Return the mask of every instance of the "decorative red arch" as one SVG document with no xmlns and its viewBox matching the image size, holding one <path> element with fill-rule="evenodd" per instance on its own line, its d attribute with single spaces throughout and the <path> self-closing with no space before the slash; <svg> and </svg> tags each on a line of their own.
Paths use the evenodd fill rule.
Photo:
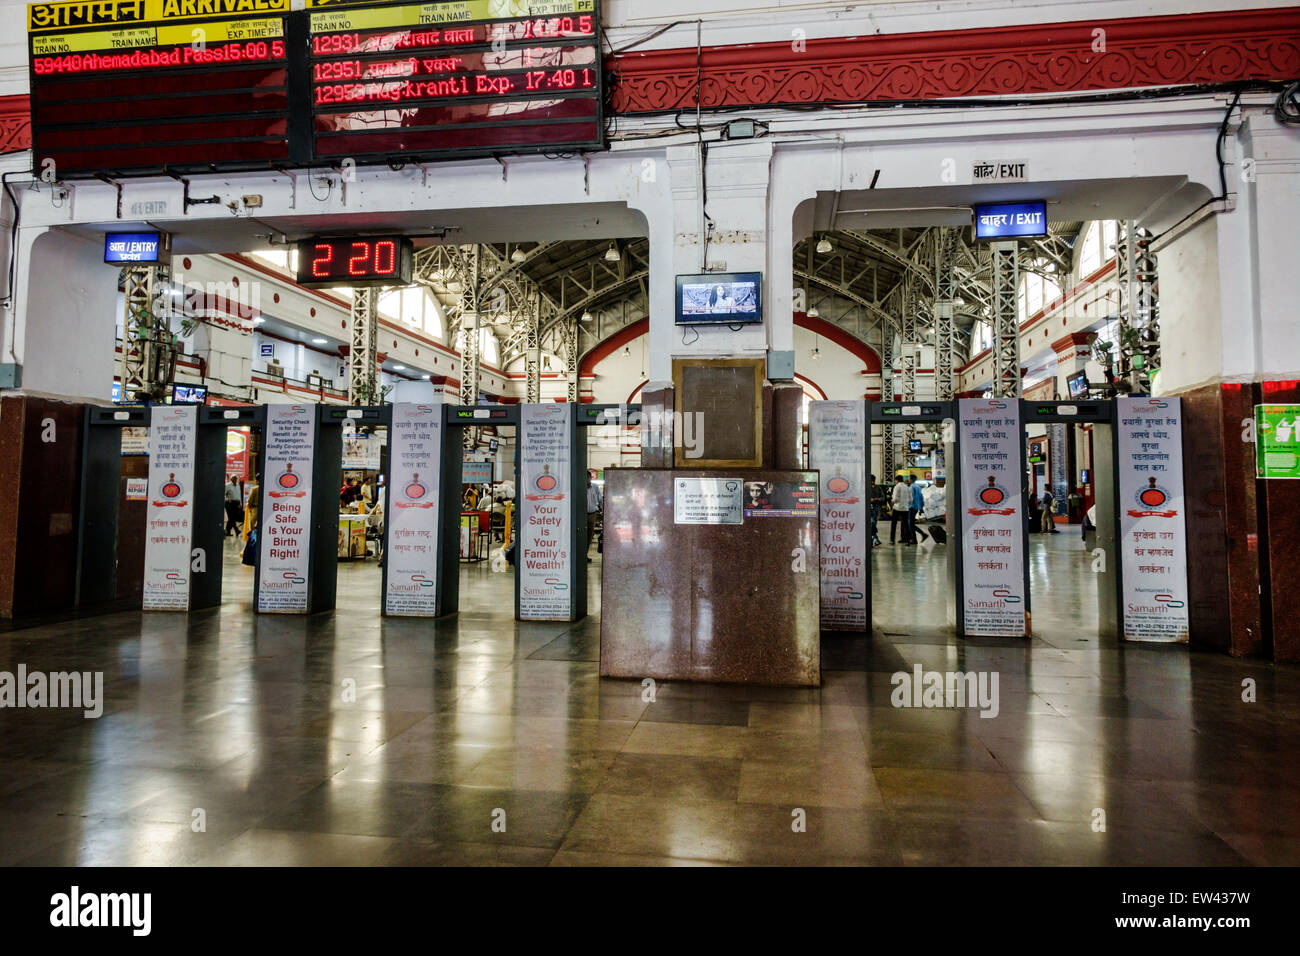
<svg viewBox="0 0 1300 956">
<path fill-rule="evenodd" d="M 880 358 L 876 351 L 848 332 L 818 317 L 811 317 L 802 312 L 794 312 L 793 317 L 794 324 L 824 338 L 848 351 L 864 363 L 866 374 L 880 374 L 882 366 Z M 620 348 L 648 333 L 648 318 L 643 318 L 627 325 L 595 346 L 579 360 L 579 378 L 589 378 L 595 375 L 595 367 L 604 359 Z"/>
</svg>

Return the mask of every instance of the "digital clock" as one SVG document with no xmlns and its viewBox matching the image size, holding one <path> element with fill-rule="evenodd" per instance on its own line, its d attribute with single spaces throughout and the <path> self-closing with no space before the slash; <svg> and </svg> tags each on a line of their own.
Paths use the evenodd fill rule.
<svg viewBox="0 0 1300 956">
<path fill-rule="evenodd" d="M 306 238 L 298 242 L 297 282 L 306 287 L 350 286 L 355 287 L 384 286 L 405 286 L 411 283 L 414 253 L 412 240 L 401 236 Z"/>
</svg>

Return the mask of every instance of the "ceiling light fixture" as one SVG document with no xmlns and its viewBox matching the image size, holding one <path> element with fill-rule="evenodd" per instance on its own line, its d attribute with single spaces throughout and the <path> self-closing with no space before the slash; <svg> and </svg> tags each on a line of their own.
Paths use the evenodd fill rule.
<svg viewBox="0 0 1300 956">
<path fill-rule="evenodd" d="M 580 317 L 580 321 L 586 323 L 593 321 L 593 315 L 588 311 L 584 311 Z"/>
<path fill-rule="evenodd" d="M 393 368 L 394 371 L 403 371 L 407 368 L 403 365 L 394 365 Z"/>
<path fill-rule="evenodd" d="M 815 306 L 811 306 L 806 310 L 806 315 L 811 318 L 818 318 L 820 315 L 819 310 Z"/>
<path fill-rule="evenodd" d="M 516 263 L 520 263 L 526 260 L 527 256 L 525 252 L 520 247 L 516 246 L 510 257 L 512 262 Z"/>
<path fill-rule="evenodd" d="M 833 245 L 824 235 L 817 244 L 816 248 L 816 252 L 823 255 L 831 253 L 833 250 Z"/>
<path fill-rule="evenodd" d="M 615 242 L 611 242 L 609 247 L 605 253 L 604 256 L 605 261 L 614 262 L 620 261 L 621 255 Z"/>
<path fill-rule="evenodd" d="M 320 345 L 328 344 L 328 340 L 324 338 L 314 338 L 311 340 L 313 344 Z"/>
</svg>

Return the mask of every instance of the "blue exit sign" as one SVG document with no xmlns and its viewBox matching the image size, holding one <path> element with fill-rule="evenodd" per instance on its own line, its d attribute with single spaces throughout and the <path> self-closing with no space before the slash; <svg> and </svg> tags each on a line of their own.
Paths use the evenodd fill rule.
<svg viewBox="0 0 1300 956">
<path fill-rule="evenodd" d="M 1046 205 L 1044 201 L 980 205 L 974 206 L 975 222 L 975 236 L 977 240 L 989 240 L 1043 237 L 1047 235 Z"/>
</svg>

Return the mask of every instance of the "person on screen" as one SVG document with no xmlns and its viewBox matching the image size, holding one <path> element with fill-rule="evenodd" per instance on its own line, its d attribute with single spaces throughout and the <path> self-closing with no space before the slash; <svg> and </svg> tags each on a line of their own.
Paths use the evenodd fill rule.
<svg viewBox="0 0 1300 956">
<path fill-rule="evenodd" d="M 719 313 L 728 313 L 734 311 L 735 307 L 735 299 L 729 295 L 727 288 L 723 285 L 716 285 L 710 304 L 712 312 Z"/>
</svg>

